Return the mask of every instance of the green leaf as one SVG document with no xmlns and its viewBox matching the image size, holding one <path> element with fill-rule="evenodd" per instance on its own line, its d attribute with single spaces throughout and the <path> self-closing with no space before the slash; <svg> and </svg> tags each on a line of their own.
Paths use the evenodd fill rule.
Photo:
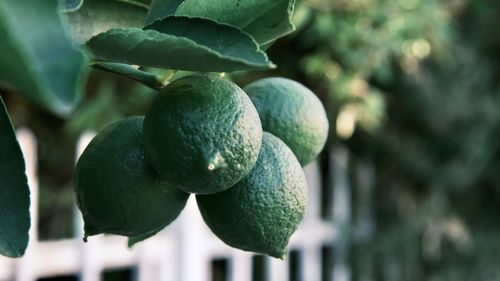
<svg viewBox="0 0 500 281">
<path fill-rule="evenodd" d="M 218 22 L 230 24 L 238 27 L 252 35 L 260 45 L 265 44 L 290 33 L 294 30 L 294 26 L 291 20 L 295 0 L 247 0 L 243 1 L 239 0 L 186 0 L 176 9 L 176 15 L 182 15 L 186 16 L 208 18 Z"/>
<path fill-rule="evenodd" d="M 116 63 L 112 63 L 100 62 L 102 63 L 97 63 L 93 65 L 94 68 L 124 76 L 134 80 L 143 84 L 151 88 L 156 90 L 160 89 L 164 86 L 161 81 L 159 77 L 155 75 L 138 69 L 132 66 L 127 64 Z"/>
<path fill-rule="evenodd" d="M 177 9 L 177 7 L 185 0 L 153 0 L 150 7 L 147 17 L 147 23 L 149 24 L 153 22 L 158 19 L 161 19 L 167 16 L 174 15 Z"/>
<path fill-rule="evenodd" d="M 25 172 L 25 165 L 22 153 L 18 143 L 10 120 L 4 104 L 0 95 L 0 219 L 1 223 L 0 234 L 0 254 L 10 257 L 19 257 L 23 255 L 27 247 L 29 238 L 28 232 L 30 227 L 30 217 L 29 210 L 30 204 L 29 193 L 29 189 Z"/>
<path fill-rule="evenodd" d="M 143 30 L 135 28 L 121 29 L 113 29 L 92 38 L 87 44 L 98 61 L 106 61 L 139 65 L 180 70 L 221 72 L 241 70 L 266 69 L 275 67 L 268 59 L 265 53 L 261 51 L 255 41 L 247 34 L 232 26 L 217 23 L 206 19 L 182 17 L 167 17 L 148 26 Z"/>
<path fill-rule="evenodd" d="M 81 8 L 75 12 L 67 13 L 68 20 L 72 34 L 79 44 L 83 44 L 89 40 L 92 37 L 98 34 L 113 28 L 142 27 L 144 26 L 146 19 L 147 9 L 137 5 L 114 0 L 85 0 Z"/>
<path fill-rule="evenodd" d="M 19 94 L 45 108 L 61 116 L 69 114 L 72 110 L 80 95 L 81 85 L 85 76 L 85 57 L 81 52 L 75 49 L 62 23 L 58 13 L 60 8 L 58 0 L 5 0 L 0 2 L 0 80 L 19 90 Z"/>
</svg>

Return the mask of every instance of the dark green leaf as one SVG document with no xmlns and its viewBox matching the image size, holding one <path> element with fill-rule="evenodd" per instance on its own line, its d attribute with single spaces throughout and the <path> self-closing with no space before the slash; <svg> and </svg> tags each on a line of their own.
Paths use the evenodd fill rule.
<svg viewBox="0 0 500 281">
<path fill-rule="evenodd" d="M 268 69 L 274 66 L 268 59 L 265 53 L 260 51 L 255 41 L 247 34 L 232 26 L 221 24 L 205 19 L 181 17 L 167 17 L 148 26 L 143 30 L 135 28 L 121 29 L 114 29 L 94 37 L 87 43 L 97 60 L 181 70 L 222 72 L 239 70 Z"/>
<path fill-rule="evenodd" d="M 178 6 L 185 0 L 153 0 L 150 7 L 147 17 L 147 22 L 148 24 L 154 22 L 155 20 L 163 18 L 167 16 L 174 15 Z"/>
<path fill-rule="evenodd" d="M 209 18 L 218 22 L 230 24 L 236 26 L 249 33 L 256 39 L 259 44 L 264 44 L 290 33 L 295 29 L 291 21 L 291 17 L 293 12 L 294 0 L 244 0 L 186 0 L 176 9 L 176 15 L 181 15 L 195 17 Z"/>
<path fill-rule="evenodd" d="M 104 62 L 100 63 L 93 64 L 93 67 L 101 70 L 117 74 L 122 75 L 139 82 L 153 89 L 160 89 L 163 85 L 160 79 L 155 75 L 138 69 L 132 66 L 127 64 L 115 63 L 109 63 Z"/>
<path fill-rule="evenodd" d="M 93 36 L 113 28 L 139 27 L 143 27 L 145 23 L 147 11 L 144 7 L 114 0 L 85 0 L 81 8 L 75 12 L 67 13 L 68 20 L 72 33 L 77 41 L 82 44 L 88 40 Z"/>
<path fill-rule="evenodd" d="M 26 249 L 29 238 L 28 233 L 30 226 L 30 219 L 29 208 L 30 204 L 29 193 L 29 189 L 25 172 L 25 163 L 5 106 L 0 95 L 0 220 L 1 224 L 0 231 L 0 254 L 10 257 L 19 257 L 23 255 Z"/>
<path fill-rule="evenodd" d="M 0 2 L 0 80 L 5 82 L 18 89 L 24 97 L 53 112 L 60 115 L 66 115 L 70 113 L 78 99 L 82 82 L 84 78 L 85 57 L 81 52 L 75 49 L 63 26 L 58 13 L 59 7 L 59 0 L 5 0 Z"/>
</svg>

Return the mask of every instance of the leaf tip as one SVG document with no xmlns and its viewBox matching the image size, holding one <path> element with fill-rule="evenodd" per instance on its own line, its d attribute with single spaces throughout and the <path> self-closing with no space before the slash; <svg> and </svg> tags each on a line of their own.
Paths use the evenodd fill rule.
<svg viewBox="0 0 500 281">
<path fill-rule="evenodd" d="M 138 241 L 134 241 L 133 239 L 129 238 L 127 244 L 128 249 L 132 249 Z"/>
</svg>

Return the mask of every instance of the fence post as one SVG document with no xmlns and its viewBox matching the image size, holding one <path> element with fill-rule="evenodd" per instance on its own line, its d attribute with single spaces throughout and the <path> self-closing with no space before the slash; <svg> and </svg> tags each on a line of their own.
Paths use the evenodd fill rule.
<svg viewBox="0 0 500 281">
<path fill-rule="evenodd" d="M 230 269 L 230 281 L 250 281 L 252 272 L 251 265 L 252 261 L 251 254 L 247 252 L 243 252 L 239 250 L 234 250 L 231 261 Z"/>
<path fill-rule="evenodd" d="M 152 281 L 169 280 L 166 274 L 167 268 L 172 268 L 168 261 L 162 253 L 164 251 L 169 251 L 169 245 L 165 245 L 165 242 L 153 237 L 145 241 L 142 241 L 140 244 L 136 245 L 138 252 L 138 272 L 137 276 L 139 281 Z"/>
<path fill-rule="evenodd" d="M 101 273 L 101 264 L 99 252 L 101 240 L 101 236 L 97 236 L 90 238 L 92 239 L 91 243 L 82 243 L 78 248 L 81 254 L 81 281 L 99 281 Z M 77 159 L 79 157 L 95 135 L 96 134 L 89 132 L 85 132 L 80 138 L 77 144 Z M 75 225 L 77 228 L 76 235 L 81 238 L 84 234 L 83 229 L 83 220 L 79 211 L 75 207 Z"/>
<path fill-rule="evenodd" d="M 211 273 L 209 269 L 209 263 L 206 246 L 209 241 L 209 237 L 204 236 L 205 232 L 203 228 L 204 224 L 200 214 L 199 213 L 194 195 L 191 195 L 184 209 L 178 218 L 180 223 L 176 238 L 178 239 L 180 247 L 179 249 L 180 261 L 180 280 L 185 281 L 203 281 L 208 280 Z"/>
<path fill-rule="evenodd" d="M 34 256 L 36 253 L 38 241 L 38 187 L 39 189 L 37 171 L 37 145 L 35 137 L 31 131 L 25 128 L 17 130 L 17 138 L 21 148 L 25 161 L 26 169 L 26 173 L 30 190 L 30 214 L 31 226 L 29 232 L 30 240 L 24 256 L 23 258 L 18 260 L 16 268 L 16 280 L 21 281 L 31 281 L 36 279 L 34 268 Z"/>
<path fill-rule="evenodd" d="M 311 223 L 311 227 L 313 227 L 321 222 L 321 202 L 321 177 L 318 162 L 315 161 L 304 168 L 308 185 L 308 203 L 306 211 L 306 215 L 303 224 L 304 228 Z M 310 241 L 314 239 L 305 239 L 303 242 L 303 251 L 301 261 L 303 280 L 312 281 L 319 281 L 321 278 L 321 262 L 320 255 L 321 241 Z"/>
<path fill-rule="evenodd" d="M 357 215 L 353 219 L 353 236 L 355 240 L 353 243 L 354 253 L 353 266 L 356 266 L 356 272 L 360 281 L 373 281 L 375 277 L 373 251 L 365 251 L 366 244 L 371 242 L 375 229 L 373 208 L 373 195 L 375 184 L 375 169 L 372 161 L 368 160 L 356 161 L 355 170 L 356 168 L 356 175 L 355 179 L 356 183 L 353 187 L 356 189 L 356 198 L 353 197 L 353 209 L 355 209 Z"/>
<path fill-rule="evenodd" d="M 330 158 L 330 166 L 333 177 L 334 209 L 334 222 L 338 230 L 338 235 L 334 249 L 333 268 L 333 280 L 338 281 L 351 281 L 351 275 L 348 257 L 349 253 L 351 214 L 351 192 L 348 174 L 349 152 L 343 145 L 337 145 L 337 147 L 331 151 Z"/>
<path fill-rule="evenodd" d="M 275 258 L 267 257 L 269 272 L 269 281 L 276 281 L 289 280 L 288 260 L 282 260 Z"/>
</svg>

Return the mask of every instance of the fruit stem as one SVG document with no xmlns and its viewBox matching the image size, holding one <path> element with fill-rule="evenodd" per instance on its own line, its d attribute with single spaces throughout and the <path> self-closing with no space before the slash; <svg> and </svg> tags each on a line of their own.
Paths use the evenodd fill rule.
<svg viewBox="0 0 500 281">
<path fill-rule="evenodd" d="M 98 62 L 92 62 L 91 65 L 93 68 L 112 73 L 124 76 L 130 79 L 134 80 L 143 84 L 153 89 L 158 90 L 163 87 L 163 82 L 161 78 L 156 75 L 142 70 L 136 66 L 118 63 Z"/>
<path fill-rule="evenodd" d="M 163 75 L 159 77 L 160 82 L 164 88 L 166 86 L 169 84 L 170 80 L 174 75 L 176 72 L 176 70 L 167 70 Z"/>
</svg>

